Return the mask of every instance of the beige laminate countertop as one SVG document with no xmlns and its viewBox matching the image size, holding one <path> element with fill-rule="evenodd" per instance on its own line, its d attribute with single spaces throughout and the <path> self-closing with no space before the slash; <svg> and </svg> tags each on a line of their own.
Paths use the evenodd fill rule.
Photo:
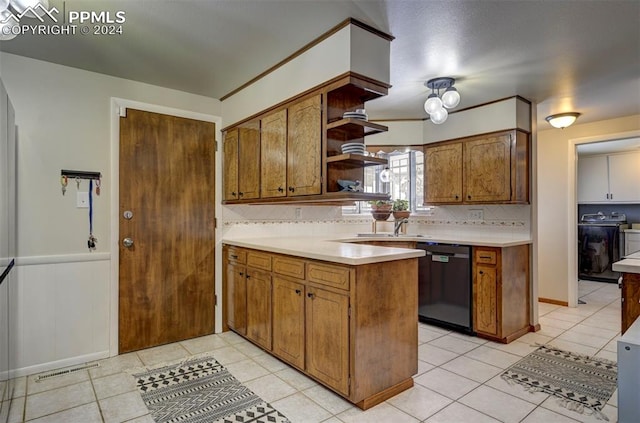
<svg viewBox="0 0 640 423">
<path fill-rule="evenodd" d="M 374 241 L 374 240 L 383 241 L 406 241 L 429 242 L 433 242 L 449 244 L 455 244 L 475 246 L 500 247 L 500 248 L 521 245 L 532 244 L 531 238 L 512 238 L 506 239 L 477 236 L 455 235 L 402 235 L 398 237 L 388 236 L 377 236 L 373 235 L 370 237 L 362 236 L 336 237 L 333 239 L 343 242 Z"/>
<path fill-rule="evenodd" d="M 532 243 L 527 239 L 518 240 L 474 239 L 464 239 L 445 237 L 411 236 L 390 237 L 377 235 L 378 236 L 362 237 L 353 236 L 347 237 L 337 235 L 331 238 L 306 236 L 297 237 L 231 238 L 221 240 L 224 244 L 313 259 L 352 265 L 358 265 L 420 257 L 426 255 L 423 250 L 365 245 L 355 242 L 376 241 L 405 241 L 434 242 L 502 247 Z"/>
<path fill-rule="evenodd" d="M 359 265 L 421 257 L 425 255 L 425 251 L 401 248 L 381 247 L 336 241 L 325 238 L 306 236 L 304 237 L 243 238 L 223 239 L 224 244 L 307 258 L 352 265 Z"/>
<path fill-rule="evenodd" d="M 613 263 L 612 268 L 615 271 L 629 273 L 640 273 L 640 251 L 623 257 L 623 260 Z"/>
</svg>

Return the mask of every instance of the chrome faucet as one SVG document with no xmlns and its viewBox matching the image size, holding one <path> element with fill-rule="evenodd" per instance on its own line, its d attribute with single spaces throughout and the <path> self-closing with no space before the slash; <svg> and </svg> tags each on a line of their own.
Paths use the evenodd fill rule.
<svg viewBox="0 0 640 423">
<path fill-rule="evenodd" d="M 408 223 L 408 219 L 407 218 L 403 218 L 395 221 L 394 230 L 394 234 L 393 232 L 394 237 L 398 237 L 399 236 L 399 232 L 402 225 L 402 224 L 407 223 Z"/>
</svg>

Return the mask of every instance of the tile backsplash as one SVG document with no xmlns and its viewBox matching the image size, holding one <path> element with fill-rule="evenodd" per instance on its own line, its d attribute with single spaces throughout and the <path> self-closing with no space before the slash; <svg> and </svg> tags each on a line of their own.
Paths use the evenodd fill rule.
<svg viewBox="0 0 640 423">
<path fill-rule="evenodd" d="M 223 207 L 223 237 L 309 236 L 315 236 L 339 234 L 350 234 L 372 231 L 372 219 L 370 215 L 342 215 L 342 207 L 336 206 L 264 205 L 236 205 Z M 462 233 L 472 236 L 482 236 L 494 238 L 514 238 L 529 237 L 531 233 L 531 205 L 479 205 L 477 206 L 445 206 L 435 207 L 428 213 L 411 215 L 406 233 L 415 233 L 437 235 L 458 235 Z M 392 231 L 392 225 L 388 224 L 382 231 Z M 483 216 L 480 220 L 478 212 Z"/>
</svg>

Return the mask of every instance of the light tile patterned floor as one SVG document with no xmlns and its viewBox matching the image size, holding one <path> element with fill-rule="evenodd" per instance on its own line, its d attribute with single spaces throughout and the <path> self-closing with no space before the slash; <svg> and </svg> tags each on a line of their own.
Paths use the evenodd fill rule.
<svg viewBox="0 0 640 423">
<path fill-rule="evenodd" d="M 620 324 L 620 293 L 616 284 L 581 281 L 579 285 L 580 297 L 587 303 L 574 309 L 542 303 L 538 304 L 542 331 L 528 334 L 507 345 L 500 344 L 422 324 L 419 328 L 419 372 L 415 377 L 415 387 L 371 409 L 363 412 L 322 386 L 274 358 L 231 332 L 204 337 L 124 355 L 101 361 L 99 367 L 37 382 L 35 375 L 17 380 L 17 396 L 9 420 L 13 423 L 26 421 L 39 423 L 152 422 L 130 376 L 132 369 L 138 370 L 202 353 L 209 352 L 243 383 L 290 418 L 293 423 L 320 422 L 332 423 L 381 422 L 397 423 L 408 422 L 440 423 L 522 422 L 529 423 L 596 422 L 596 417 L 565 410 L 554 398 L 542 393 L 529 394 L 520 387 L 507 384 L 499 376 L 502 371 L 536 348 L 535 344 L 548 343 L 567 350 L 615 360 Z M 617 394 L 603 410 L 612 423 L 617 421 Z"/>
</svg>

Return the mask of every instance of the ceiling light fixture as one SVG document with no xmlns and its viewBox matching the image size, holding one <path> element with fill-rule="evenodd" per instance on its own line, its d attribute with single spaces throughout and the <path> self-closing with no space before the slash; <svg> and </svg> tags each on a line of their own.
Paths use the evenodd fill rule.
<svg viewBox="0 0 640 423">
<path fill-rule="evenodd" d="M 460 102 L 460 95 L 454 86 L 456 79 L 448 77 L 442 77 L 431 79 L 424 84 L 433 91 L 428 97 L 424 105 L 424 109 L 430 116 L 430 120 L 435 124 L 440 124 L 446 121 L 448 116 L 448 111 L 446 110 L 456 107 Z M 445 88 L 445 92 L 440 97 L 440 90 Z"/>
<path fill-rule="evenodd" d="M 563 129 L 573 124 L 576 120 L 581 114 L 576 112 L 570 112 L 566 113 L 563 113 L 551 115 L 546 117 L 545 120 L 551 125 L 556 128 Z"/>
</svg>

